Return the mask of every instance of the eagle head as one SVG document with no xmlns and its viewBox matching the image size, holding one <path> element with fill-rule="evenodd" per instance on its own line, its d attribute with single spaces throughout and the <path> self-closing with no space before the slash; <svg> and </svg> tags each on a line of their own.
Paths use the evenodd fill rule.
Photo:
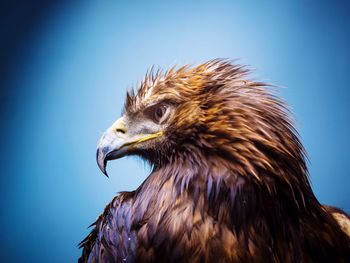
<svg viewBox="0 0 350 263">
<path fill-rule="evenodd" d="M 234 170 L 241 176 L 265 183 L 268 187 L 275 182 L 270 182 L 273 177 L 281 177 L 290 185 L 294 179 L 296 185 L 308 185 L 307 175 L 303 148 L 294 129 L 285 105 L 266 84 L 250 80 L 246 77 L 249 72 L 246 68 L 224 60 L 213 60 L 194 67 L 185 66 L 177 69 L 175 67 L 164 73 L 160 71 L 148 73 L 140 85 L 137 92 L 128 92 L 123 116 L 114 123 L 103 135 L 98 145 L 97 154 L 97 161 L 100 168 L 106 175 L 106 161 L 129 155 L 138 155 L 150 162 L 153 167 L 157 168 L 180 159 L 189 160 L 194 165 L 202 166 L 201 160 L 215 156 L 227 161 L 230 170 Z"/>
</svg>

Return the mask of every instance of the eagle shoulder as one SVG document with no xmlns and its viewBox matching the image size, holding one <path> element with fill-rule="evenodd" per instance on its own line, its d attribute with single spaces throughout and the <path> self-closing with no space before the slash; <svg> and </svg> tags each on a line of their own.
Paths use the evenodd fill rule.
<svg viewBox="0 0 350 263">
<path fill-rule="evenodd" d="M 344 233 L 345 232 L 350 238 L 350 217 L 347 213 L 340 209 L 335 207 L 324 205 L 323 207 L 326 211 L 332 215 L 332 216 L 336 221 Z"/>
<path fill-rule="evenodd" d="M 116 259 L 128 262 L 133 258 L 136 240 L 135 234 L 133 234 L 130 228 L 131 215 L 130 210 L 132 201 L 134 196 L 134 192 L 121 192 L 105 207 L 104 211 L 90 227 L 95 226 L 86 238 L 80 242 L 79 247 L 83 249 L 82 255 L 79 259 L 79 263 L 86 262 L 109 262 L 109 260 L 115 261 Z"/>
</svg>

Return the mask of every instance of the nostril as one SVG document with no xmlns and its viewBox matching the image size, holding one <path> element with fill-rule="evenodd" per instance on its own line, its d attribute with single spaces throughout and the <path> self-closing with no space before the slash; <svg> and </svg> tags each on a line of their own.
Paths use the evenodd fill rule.
<svg viewBox="0 0 350 263">
<path fill-rule="evenodd" d="M 118 128 L 118 129 L 115 130 L 120 133 L 125 134 L 125 130 L 123 129 Z"/>
</svg>

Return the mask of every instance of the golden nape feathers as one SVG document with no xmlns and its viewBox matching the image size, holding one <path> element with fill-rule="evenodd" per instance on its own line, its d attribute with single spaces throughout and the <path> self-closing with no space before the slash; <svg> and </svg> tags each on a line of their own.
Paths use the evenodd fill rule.
<svg viewBox="0 0 350 263">
<path fill-rule="evenodd" d="M 309 183 L 304 150 L 284 102 L 265 83 L 249 80 L 247 68 L 223 60 L 215 60 L 193 67 L 173 68 L 163 73 L 159 71 L 148 73 L 136 92 L 127 93 L 124 114 L 105 133 L 100 140 L 97 153 L 98 165 L 105 174 L 108 161 L 128 155 L 136 155 L 148 161 L 152 166 L 152 172 L 135 191 L 120 193 L 106 208 L 104 212 L 98 219 L 90 235 L 82 242 L 83 252 L 80 262 L 288 262 L 350 262 L 350 238 L 346 235 L 350 222 L 348 216 L 341 210 L 321 205 L 314 195 Z"/>
</svg>

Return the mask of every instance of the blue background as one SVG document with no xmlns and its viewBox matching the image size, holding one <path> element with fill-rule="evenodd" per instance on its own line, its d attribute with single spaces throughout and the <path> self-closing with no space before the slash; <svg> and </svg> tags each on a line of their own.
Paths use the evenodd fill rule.
<svg viewBox="0 0 350 263">
<path fill-rule="evenodd" d="M 8 3 L 1 11 L 1 106 L 1 156 L 0 197 L 1 213 L 0 257 L 2 262 L 71 262 L 76 260 L 81 252 L 77 249 L 77 245 L 89 231 L 87 227 L 102 212 L 105 205 L 118 191 L 135 189 L 147 176 L 148 168 L 137 158 L 126 158 L 109 163 L 109 179 L 102 175 L 95 162 L 95 152 L 97 141 L 104 130 L 120 115 L 126 88 L 136 85 L 151 65 L 167 68 L 173 64 L 198 63 L 217 57 L 239 58 L 240 63 L 251 65 L 255 70 L 254 77 L 281 86 L 281 93 L 294 111 L 303 142 L 309 154 L 311 179 L 314 191 L 321 202 L 338 206 L 350 212 L 349 178 L 350 114 L 349 68 L 350 64 L 349 5 L 335 1 L 290 1 L 286 3 L 279 1 L 218 1 L 214 3 L 199 1 L 181 1 L 167 3 L 163 1 L 125 2 L 108 1 L 30 2 Z"/>
</svg>

